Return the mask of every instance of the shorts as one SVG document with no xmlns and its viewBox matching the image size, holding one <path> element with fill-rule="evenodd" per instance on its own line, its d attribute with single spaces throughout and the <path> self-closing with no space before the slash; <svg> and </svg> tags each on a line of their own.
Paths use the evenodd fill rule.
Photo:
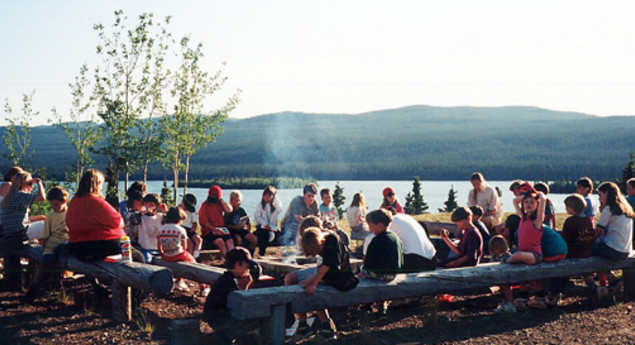
<svg viewBox="0 0 635 345">
<path fill-rule="evenodd" d="M 299 270 L 294 272 L 298 280 L 298 282 L 300 282 L 316 274 L 317 274 L 317 267 L 309 267 L 311 268 L 307 268 Z"/>
<path fill-rule="evenodd" d="M 195 258 L 194 258 L 189 252 L 185 251 L 181 253 L 173 256 L 168 256 L 162 255 L 162 258 L 167 262 L 177 262 L 181 261 L 192 262 L 196 262 Z"/>
<path fill-rule="evenodd" d="M 204 237 L 203 238 L 202 249 L 206 250 L 211 249 L 215 249 L 216 247 L 213 242 L 217 240 L 217 239 L 221 239 L 225 242 L 229 241 L 227 240 L 232 240 L 232 238 L 231 234 L 223 235 L 219 236 L 214 234 L 215 233 L 211 233 Z"/>
<path fill-rule="evenodd" d="M 238 236 L 242 239 L 244 239 L 246 235 L 248 235 L 250 232 L 244 229 L 239 229 L 241 230 L 230 230 L 230 234 L 233 236 L 239 235 Z"/>
<path fill-rule="evenodd" d="M 592 250 L 592 254 L 600 256 L 613 261 L 620 261 L 625 259 L 628 257 L 629 253 L 620 252 L 607 245 L 603 240 L 599 240 L 598 242 L 594 243 Z"/>
<path fill-rule="evenodd" d="M 404 258 L 402 270 L 403 273 L 411 273 L 427 271 L 436 270 L 436 259 L 434 256 L 430 259 L 429 259 L 417 254 L 409 253 L 411 254 L 404 254 Z"/>
<path fill-rule="evenodd" d="M 541 253 L 536 252 L 532 251 L 529 251 L 527 252 L 533 254 L 536 260 L 536 263 L 540 263 L 542 261 L 542 257 L 543 258 Z"/>
<path fill-rule="evenodd" d="M 546 257 L 545 257 L 541 260 L 544 262 L 557 262 L 563 260 L 568 255 L 564 254 L 559 255 Z"/>
</svg>

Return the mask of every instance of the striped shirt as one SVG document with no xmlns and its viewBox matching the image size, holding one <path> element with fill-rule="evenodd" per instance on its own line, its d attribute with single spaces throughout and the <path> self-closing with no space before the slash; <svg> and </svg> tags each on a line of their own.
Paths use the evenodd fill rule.
<svg viewBox="0 0 635 345">
<path fill-rule="evenodd" d="M 30 206 L 35 202 L 36 195 L 19 191 L 17 191 L 4 207 L 0 209 L 0 223 L 2 226 L 0 233 L 3 236 L 9 236 L 19 232 L 29 224 L 28 217 Z M 8 194 L 5 198 L 9 198 Z"/>
</svg>

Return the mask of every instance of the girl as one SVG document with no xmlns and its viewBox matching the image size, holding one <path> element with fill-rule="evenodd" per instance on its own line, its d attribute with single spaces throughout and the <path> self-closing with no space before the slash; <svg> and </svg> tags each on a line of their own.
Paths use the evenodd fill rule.
<svg viewBox="0 0 635 345">
<path fill-rule="evenodd" d="M 399 213 L 404 214 L 404 210 L 402 206 L 397 199 L 395 191 L 392 187 L 386 187 L 382 193 L 384 198 L 382 204 L 380 208 L 389 209 L 393 210 L 395 213 Z"/>
<path fill-rule="evenodd" d="M 263 191 L 261 202 L 256 207 L 254 214 L 254 220 L 256 229 L 255 234 L 258 238 L 259 256 L 265 256 L 267 244 L 273 242 L 278 238 L 280 233 L 278 230 L 278 216 L 282 211 L 282 204 L 276 196 L 277 194 L 277 189 L 273 186 L 267 186 Z"/>
<path fill-rule="evenodd" d="M 614 261 L 619 261 L 625 259 L 629 254 L 632 247 L 633 235 L 633 223 L 632 218 L 635 218 L 633 210 L 620 191 L 616 184 L 612 182 L 604 182 L 598 187 L 598 191 L 601 213 L 597 223 L 596 233 L 602 232 L 604 235 L 600 237 L 593 247 L 592 253 Z"/>
<path fill-rule="evenodd" d="M 355 194 L 352 201 L 350 205 L 346 211 L 346 216 L 350 226 L 351 230 L 351 238 L 354 239 L 361 240 L 365 239 L 368 234 L 370 234 L 370 230 L 366 221 L 364 217 L 367 210 L 364 197 L 361 192 Z"/>
</svg>

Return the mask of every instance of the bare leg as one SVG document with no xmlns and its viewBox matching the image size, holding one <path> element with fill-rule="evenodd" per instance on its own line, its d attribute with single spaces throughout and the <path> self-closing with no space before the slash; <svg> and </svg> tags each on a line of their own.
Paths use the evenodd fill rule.
<svg viewBox="0 0 635 345">
<path fill-rule="evenodd" d="M 506 263 L 513 264 L 532 264 L 530 265 L 537 264 L 537 263 L 535 255 L 531 252 L 527 252 L 521 251 L 514 253 L 512 256 L 507 259 Z"/>
</svg>

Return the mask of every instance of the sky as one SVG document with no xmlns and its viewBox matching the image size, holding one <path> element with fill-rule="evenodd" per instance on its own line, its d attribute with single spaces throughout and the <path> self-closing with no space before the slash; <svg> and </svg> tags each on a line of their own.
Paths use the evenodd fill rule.
<svg viewBox="0 0 635 345">
<path fill-rule="evenodd" d="M 237 89 L 242 89 L 241 102 L 230 117 L 242 118 L 284 111 L 349 114 L 413 105 L 452 106 L 496 106 L 527 105 L 562 111 L 573 111 L 603 116 L 635 114 L 635 50 L 635 1 L 587 1 L 441 0 L 396 0 L 331 1 L 278 0 L 256 1 L 241 0 L 121 1 L 62 0 L 22 1 L 3 0 L 0 7 L 0 100 L 8 99 L 15 112 L 19 112 L 22 95 L 36 89 L 33 106 L 40 113 L 35 124 L 45 124 L 54 106 L 63 116 L 70 107 L 71 99 L 69 87 L 83 62 L 94 68 L 100 63 L 94 47 L 100 42 L 92 26 L 98 22 L 108 26 L 114 22 L 114 10 L 121 9 L 130 17 L 129 26 L 133 26 L 139 13 L 152 12 L 158 18 L 173 16 L 169 29 L 176 38 L 189 34 L 192 40 L 203 43 L 205 56 L 202 66 L 211 72 L 221 68 L 229 79 L 221 92 L 207 101 L 208 109 L 216 109 Z M 1 113 L 0 124 L 4 124 L 6 115 Z"/>
</svg>

